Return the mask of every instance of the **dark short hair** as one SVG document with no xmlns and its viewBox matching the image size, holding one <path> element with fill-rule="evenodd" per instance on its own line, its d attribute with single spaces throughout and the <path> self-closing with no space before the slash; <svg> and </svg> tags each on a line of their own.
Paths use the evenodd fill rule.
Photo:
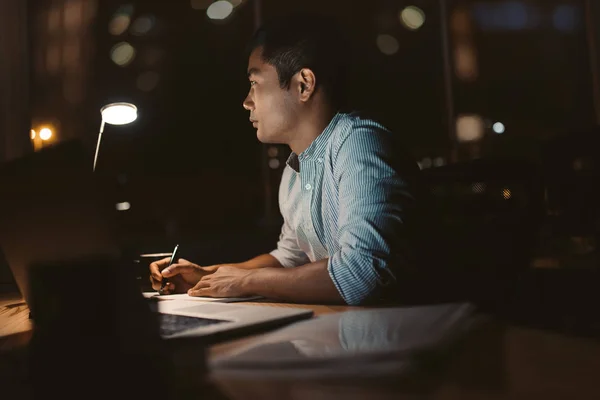
<svg viewBox="0 0 600 400">
<path fill-rule="evenodd" d="M 265 62 L 276 68 L 281 88 L 289 88 L 293 75 L 297 73 L 303 68 L 310 68 L 316 75 L 316 90 L 323 90 L 331 104 L 337 107 L 343 107 L 345 98 L 347 43 L 340 30 L 337 23 L 332 17 L 321 15 L 313 15 L 295 14 L 274 19 L 262 25 L 254 34 L 247 48 L 247 55 L 257 48 L 262 48 L 262 57 Z"/>
</svg>

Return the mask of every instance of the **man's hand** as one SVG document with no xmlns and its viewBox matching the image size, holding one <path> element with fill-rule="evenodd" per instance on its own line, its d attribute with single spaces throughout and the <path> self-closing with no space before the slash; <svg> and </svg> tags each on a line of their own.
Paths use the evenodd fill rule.
<svg viewBox="0 0 600 400">
<path fill-rule="evenodd" d="M 247 289 L 246 278 L 255 271 L 238 268 L 233 266 L 222 265 L 215 272 L 209 275 L 204 275 L 193 288 L 188 291 L 189 296 L 222 297 L 242 297 L 252 295 Z"/>
<path fill-rule="evenodd" d="M 150 279 L 153 289 L 159 290 L 163 279 L 168 278 L 169 282 L 162 291 L 163 294 L 181 293 L 185 293 L 191 288 L 198 283 L 201 278 L 210 274 L 217 270 L 218 266 L 201 267 L 184 259 L 180 258 L 168 268 L 166 268 L 171 258 L 168 257 L 150 264 Z"/>
</svg>

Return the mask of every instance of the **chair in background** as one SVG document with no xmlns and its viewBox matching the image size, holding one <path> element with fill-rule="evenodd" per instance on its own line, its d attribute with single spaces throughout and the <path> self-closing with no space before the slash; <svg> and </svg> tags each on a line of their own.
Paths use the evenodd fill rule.
<svg viewBox="0 0 600 400">
<path fill-rule="evenodd" d="M 486 309 L 500 309 L 509 303 L 508 299 L 512 296 L 518 275 L 529 267 L 536 244 L 538 231 L 544 216 L 544 192 L 542 176 L 538 166 L 528 161 L 513 159 L 481 159 L 422 170 L 427 195 L 423 202 L 426 215 L 426 228 L 421 231 L 423 247 L 421 256 L 427 266 L 428 273 L 438 276 L 436 290 L 445 291 L 448 297 L 471 301 Z"/>
<path fill-rule="evenodd" d="M 600 302 L 600 254 L 598 247 L 600 240 L 600 194 L 596 187 L 600 182 L 600 128 L 596 128 L 567 134 L 550 140 L 543 150 L 543 171 L 548 213 L 544 226 L 544 252 L 546 257 L 556 260 L 556 268 L 549 269 L 533 268 L 520 275 L 511 314 L 512 320 L 569 334 L 598 337 L 600 333 L 600 315 L 597 311 L 597 306 Z"/>
<path fill-rule="evenodd" d="M 600 182 L 600 126 L 590 130 L 572 133 L 558 137 L 550 141 L 544 149 L 543 155 L 544 177 L 546 183 L 548 207 L 551 215 L 551 227 L 553 234 L 573 241 L 571 262 L 569 268 L 575 267 L 577 255 L 582 261 L 577 264 L 585 264 L 585 260 L 590 268 L 598 267 L 598 244 L 600 240 L 600 192 L 596 189 Z"/>
</svg>

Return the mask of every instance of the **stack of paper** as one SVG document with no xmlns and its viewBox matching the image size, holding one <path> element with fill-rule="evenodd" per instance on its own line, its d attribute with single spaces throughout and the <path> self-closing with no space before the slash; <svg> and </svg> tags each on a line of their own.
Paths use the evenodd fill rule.
<svg viewBox="0 0 600 400">
<path fill-rule="evenodd" d="M 227 297 L 223 298 L 207 297 L 201 297 L 189 296 L 187 293 L 179 294 L 161 295 L 157 292 L 143 292 L 143 296 L 146 298 L 153 298 L 159 300 L 186 300 L 190 301 L 211 302 L 229 303 L 234 302 L 252 301 L 263 298 L 259 296 L 241 297 Z"/>
</svg>

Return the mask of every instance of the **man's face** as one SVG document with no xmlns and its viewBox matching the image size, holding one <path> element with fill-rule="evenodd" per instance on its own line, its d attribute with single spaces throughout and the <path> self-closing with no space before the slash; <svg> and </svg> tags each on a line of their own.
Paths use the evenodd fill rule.
<svg viewBox="0 0 600 400">
<path fill-rule="evenodd" d="M 250 83 L 250 90 L 242 106 L 250 112 L 250 119 L 257 130 L 257 138 L 264 143 L 288 144 L 297 119 L 297 100 L 293 97 L 293 90 L 281 89 L 277 72 L 274 66 L 264 62 L 262 58 L 262 48 L 257 48 L 250 54 L 248 68 L 248 76 Z"/>
</svg>

